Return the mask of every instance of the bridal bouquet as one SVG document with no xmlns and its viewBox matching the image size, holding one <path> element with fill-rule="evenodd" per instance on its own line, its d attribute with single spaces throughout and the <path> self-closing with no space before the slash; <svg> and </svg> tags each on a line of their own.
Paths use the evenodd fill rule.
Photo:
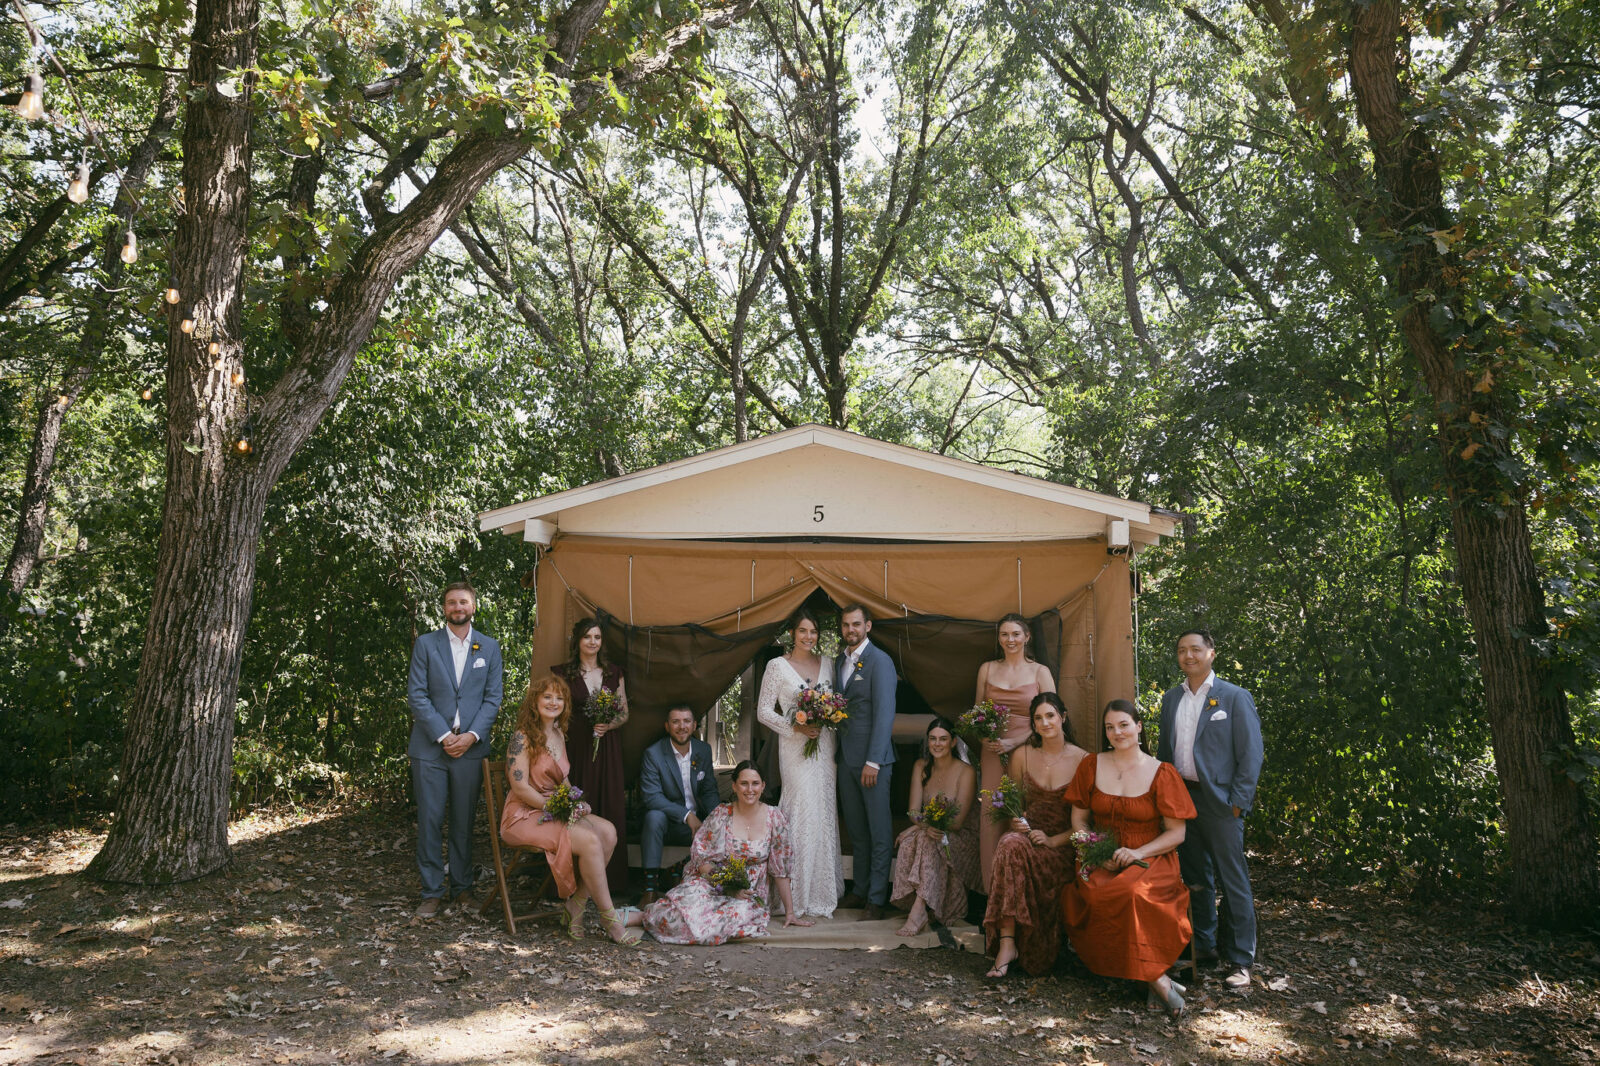
<svg viewBox="0 0 1600 1066">
<path fill-rule="evenodd" d="M 583 793 L 582 789 L 572 785 L 570 781 L 564 780 L 546 798 L 540 822 L 558 821 L 569 824 L 574 818 L 588 813 L 589 806 L 581 801 Z"/>
<path fill-rule="evenodd" d="M 623 716 L 625 708 L 620 697 L 616 691 L 601 687 L 590 693 L 585 704 L 585 712 L 592 724 L 598 726 L 610 726 Z M 592 735 L 592 751 L 597 749 L 599 740 L 603 734 L 597 730 Z"/>
<path fill-rule="evenodd" d="M 1007 725 L 1008 709 L 1005 704 L 997 704 L 989 700 L 985 700 L 978 703 L 960 716 L 957 725 L 957 731 L 963 735 L 978 742 L 998 740 L 1003 736 Z"/>
<path fill-rule="evenodd" d="M 985 789 L 980 792 L 980 802 L 989 808 L 991 816 L 998 822 L 1007 823 L 1013 819 L 1020 819 L 1026 824 L 1024 814 L 1026 799 L 1022 786 L 1016 781 L 1008 776 L 1003 776 L 994 790 Z"/>
<path fill-rule="evenodd" d="M 1077 853 L 1080 877 L 1087 882 L 1093 869 L 1104 868 L 1118 849 L 1119 845 L 1115 835 L 1109 831 L 1101 832 L 1086 829 L 1076 831 L 1070 836 L 1070 841 Z M 1148 869 L 1149 863 L 1142 860 L 1136 860 L 1135 865 Z"/>
<path fill-rule="evenodd" d="M 836 729 L 848 720 L 847 699 L 844 695 L 806 686 L 800 691 L 792 718 L 795 725 L 808 725 Z M 807 739 L 802 753 L 808 758 L 815 758 L 819 749 L 820 736 Z"/>
<path fill-rule="evenodd" d="M 723 895 L 733 895 L 752 887 L 745 859 L 741 856 L 732 856 L 718 864 L 708 879 L 713 886 Z"/>
</svg>

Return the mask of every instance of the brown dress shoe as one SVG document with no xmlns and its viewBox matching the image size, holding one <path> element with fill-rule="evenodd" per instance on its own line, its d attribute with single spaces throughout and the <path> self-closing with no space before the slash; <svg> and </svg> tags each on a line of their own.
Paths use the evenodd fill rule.
<svg viewBox="0 0 1600 1066">
<path fill-rule="evenodd" d="M 849 892 L 838 901 L 838 908 L 846 910 L 853 910 L 860 909 L 865 906 L 866 902 L 864 898 L 853 892 Z"/>
<path fill-rule="evenodd" d="M 864 909 L 862 920 L 875 921 L 884 919 L 885 914 L 885 908 L 882 904 L 869 903 Z"/>
<path fill-rule="evenodd" d="M 467 913 L 477 906 L 477 902 L 471 890 L 462 892 L 449 901 L 448 908 L 452 913 Z"/>
<path fill-rule="evenodd" d="M 439 897 L 432 897 L 424 900 L 415 913 L 416 917 L 422 919 L 432 919 L 437 917 L 441 910 L 443 902 Z"/>
</svg>

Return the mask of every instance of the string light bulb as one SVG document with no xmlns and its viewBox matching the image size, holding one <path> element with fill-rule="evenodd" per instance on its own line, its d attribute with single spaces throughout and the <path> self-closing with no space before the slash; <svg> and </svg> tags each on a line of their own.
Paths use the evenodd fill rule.
<svg viewBox="0 0 1600 1066">
<path fill-rule="evenodd" d="M 153 390 L 147 386 L 140 393 L 140 399 L 145 402 L 150 402 L 153 398 Z"/>
<path fill-rule="evenodd" d="M 249 455 L 253 450 L 251 443 L 247 437 L 241 437 L 234 445 L 235 451 L 241 455 Z"/>
<path fill-rule="evenodd" d="M 78 165 L 76 175 L 69 184 L 66 195 L 70 202 L 77 204 L 81 204 L 87 201 L 89 197 L 90 167 L 86 160 L 81 159 Z"/>
<path fill-rule="evenodd" d="M 244 383 L 245 377 L 242 368 L 234 371 L 231 376 L 230 380 L 232 385 L 236 387 L 240 386 Z"/>
<path fill-rule="evenodd" d="M 44 117 L 43 97 L 44 93 L 44 82 L 40 73 L 34 72 L 27 76 L 24 90 L 16 107 L 19 114 L 24 120 L 36 121 Z"/>
<path fill-rule="evenodd" d="M 129 230 L 126 235 L 126 240 L 120 252 L 120 258 L 123 263 L 129 265 L 136 263 L 138 256 L 137 239 L 133 231 Z"/>
<path fill-rule="evenodd" d="M 196 324 L 194 319 L 186 317 L 180 321 L 180 330 L 186 334 L 192 334 L 196 328 Z"/>
<path fill-rule="evenodd" d="M 165 290 L 165 299 L 168 304 L 177 304 L 181 299 L 181 292 L 175 287 L 169 287 Z"/>
</svg>

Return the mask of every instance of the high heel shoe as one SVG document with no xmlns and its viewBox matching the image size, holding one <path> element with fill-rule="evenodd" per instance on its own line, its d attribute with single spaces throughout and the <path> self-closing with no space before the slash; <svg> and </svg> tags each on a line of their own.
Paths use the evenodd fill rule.
<svg viewBox="0 0 1600 1066">
<path fill-rule="evenodd" d="M 583 915 L 586 904 L 586 900 L 575 915 L 568 905 L 566 900 L 560 904 L 560 915 L 559 919 L 561 930 L 569 939 L 578 940 L 583 939 Z"/>
<path fill-rule="evenodd" d="M 642 933 L 630 933 L 625 915 L 616 908 L 609 910 L 599 910 L 598 913 L 607 932 L 613 943 L 624 946 L 636 946 L 642 938 Z M 623 912 L 632 908 L 622 908 Z"/>
<path fill-rule="evenodd" d="M 1010 965 L 1017 961 L 1017 955 L 1003 963 L 998 962 L 984 975 L 991 979 L 997 980 L 1005 978 L 1008 974 Z M 1015 937 L 1008 935 L 1001 935 L 999 939 L 1002 943 L 1009 940 L 1015 949 Z M 997 948 L 997 958 L 999 953 Z"/>
</svg>

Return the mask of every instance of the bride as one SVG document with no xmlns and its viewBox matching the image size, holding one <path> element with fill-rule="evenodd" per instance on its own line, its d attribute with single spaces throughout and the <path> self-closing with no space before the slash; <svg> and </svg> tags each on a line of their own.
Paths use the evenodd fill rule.
<svg viewBox="0 0 1600 1066">
<path fill-rule="evenodd" d="M 832 659 L 816 654 L 820 628 L 812 611 L 802 606 L 791 621 L 792 649 L 784 656 L 771 660 L 765 669 L 757 706 L 758 719 L 779 736 L 779 763 L 782 785 L 779 807 L 788 822 L 792 846 L 790 877 L 793 905 L 797 914 L 831 917 L 844 888 L 836 805 L 835 731 L 796 725 L 790 720 L 803 687 L 832 690 Z M 802 752 L 808 739 L 820 736 L 818 752 L 811 758 Z"/>
</svg>

